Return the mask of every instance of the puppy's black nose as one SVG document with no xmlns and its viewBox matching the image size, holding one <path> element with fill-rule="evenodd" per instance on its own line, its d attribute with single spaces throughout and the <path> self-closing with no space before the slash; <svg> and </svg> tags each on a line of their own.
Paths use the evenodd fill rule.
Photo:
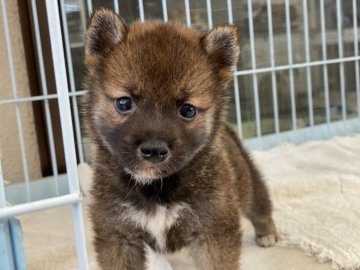
<svg viewBox="0 0 360 270">
<path fill-rule="evenodd" d="M 164 142 L 157 142 L 159 141 L 153 142 L 149 141 L 142 144 L 141 144 L 139 148 L 140 154 L 144 159 L 154 163 L 156 163 L 164 161 L 168 154 L 169 150 L 168 145 Z"/>
</svg>

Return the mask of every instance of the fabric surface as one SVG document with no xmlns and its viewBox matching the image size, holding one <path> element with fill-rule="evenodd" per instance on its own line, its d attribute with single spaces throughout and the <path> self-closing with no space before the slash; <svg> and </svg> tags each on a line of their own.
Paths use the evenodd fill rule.
<svg viewBox="0 0 360 270">
<path fill-rule="evenodd" d="M 287 144 L 281 145 L 268 151 L 253 153 L 253 157 L 265 176 L 272 195 L 274 206 L 274 217 L 281 236 L 281 241 L 274 247 L 265 249 L 257 246 L 254 240 L 254 232 L 248 221 L 244 219 L 243 226 L 244 234 L 241 260 L 242 264 L 242 270 L 305 270 L 328 270 L 332 268 L 340 268 L 352 270 L 360 268 L 360 135 L 350 137 L 335 138 L 329 141 L 309 142 L 298 146 Z M 23 227 L 28 269 L 76 269 L 76 255 L 73 236 L 70 207 L 63 207 L 20 217 Z M 194 270 L 193 266 L 186 251 L 170 256 L 169 261 L 175 270 Z M 89 220 L 85 217 L 85 224 L 90 265 L 90 269 L 98 269 L 95 262 L 93 246 L 91 245 L 92 233 Z M 91 172 L 87 165 L 81 165 L 78 170 L 85 192 L 91 179 Z M 85 206 L 83 215 L 87 217 L 87 211 Z"/>
<path fill-rule="evenodd" d="M 329 141 L 309 142 L 299 146 L 285 144 L 266 152 L 257 152 L 253 153 L 255 160 L 265 174 L 271 190 L 275 208 L 275 220 L 283 239 L 278 245 L 283 246 L 296 246 L 311 254 L 320 261 L 331 261 L 334 268 L 353 269 L 360 269 L 360 135 L 350 137 L 335 138 Z"/>
</svg>

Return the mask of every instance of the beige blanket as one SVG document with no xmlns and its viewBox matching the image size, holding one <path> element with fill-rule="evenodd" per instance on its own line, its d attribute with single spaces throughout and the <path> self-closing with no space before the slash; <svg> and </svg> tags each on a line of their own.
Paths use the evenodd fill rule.
<svg viewBox="0 0 360 270">
<path fill-rule="evenodd" d="M 266 152 L 254 152 L 254 157 L 268 179 L 275 206 L 275 217 L 279 230 L 283 235 L 283 240 L 278 244 L 284 246 L 296 246 L 313 255 L 320 261 L 331 261 L 335 268 L 354 269 L 360 269 L 360 135 L 352 137 L 335 138 L 329 141 L 319 142 L 309 142 L 299 146 L 285 144 Z"/>
<path fill-rule="evenodd" d="M 269 151 L 252 153 L 256 162 L 262 169 L 270 187 L 274 203 L 274 216 L 282 238 L 277 246 L 267 249 L 257 247 L 253 240 L 253 231 L 248 222 L 244 221 L 244 244 L 242 258 L 242 270 L 327 270 L 333 268 L 360 269 L 360 135 L 352 137 L 335 138 L 329 141 L 319 142 L 311 142 L 297 146 L 286 144 L 277 147 Z M 24 233 L 28 265 L 29 269 L 39 270 L 46 269 L 76 269 L 76 260 L 69 208 L 60 208 L 21 217 Z M 175 270 L 189 270 L 194 268 L 186 252 L 171 257 L 170 261 Z M 88 220 L 85 221 L 87 234 L 91 269 L 97 269 L 91 244 L 91 232 Z M 82 183 L 87 186 L 91 173 L 86 166 L 81 166 L 79 170 Z"/>
</svg>

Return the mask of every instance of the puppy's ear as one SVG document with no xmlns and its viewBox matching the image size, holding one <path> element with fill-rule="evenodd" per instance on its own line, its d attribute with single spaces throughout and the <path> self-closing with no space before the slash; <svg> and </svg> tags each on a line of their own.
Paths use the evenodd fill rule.
<svg viewBox="0 0 360 270">
<path fill-rule="evenodd" d="M 93 60 L 100 57 L 103 57 L 117 45 L 124 41 L 128 32 L 129 28 L 126 22 L 119 16 L 110 9 L 102 8 L 97 8 L 93 13 L 90 19 L 86 33 L 85 38 L 85 57 L 86 61 Z"/>
<path fill-rule="evenodd" d="M 207 32 L 203 35 L 201 39 L 201 43 L 203 47 L 207 53 L 212 63 L 218 68 L 221 73 L 227 77 L 231 78 L 232 73 L 236 68 L 237 61 L 240 52 L 239 39 L 239 33 L 237 27 L 233 25 L 220 25 Z"/>
</svg>

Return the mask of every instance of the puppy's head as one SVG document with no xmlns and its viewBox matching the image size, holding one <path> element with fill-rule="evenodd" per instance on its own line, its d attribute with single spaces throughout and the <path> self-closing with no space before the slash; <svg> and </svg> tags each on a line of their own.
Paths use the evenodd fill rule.
<svg viewBox="0 0 360 270">
<path fill-rule="evenodd" d="M 168 176 L 179 170 L 189 162 L 204 146 L 210 142 L 219 125 L 225 118 L 225 111 L 229 95 L 226 89 L 239 56 L 238 32 L 235 26 L 225 25 L 214 28 L 203 35 L 183 26 L 154 21 L 143 23 L 136 22 L 130 25 L 112 11 L 102 8 L 96 10 L 90 20 L 86 35 L 85 56 L 85 63 L 88 72 L 85 82 L 88 92 L 85 99 L 85 121 L 88 132 L 95 141 L 100 144 L 139 182 L 146 182 Z"/>
</svg>

